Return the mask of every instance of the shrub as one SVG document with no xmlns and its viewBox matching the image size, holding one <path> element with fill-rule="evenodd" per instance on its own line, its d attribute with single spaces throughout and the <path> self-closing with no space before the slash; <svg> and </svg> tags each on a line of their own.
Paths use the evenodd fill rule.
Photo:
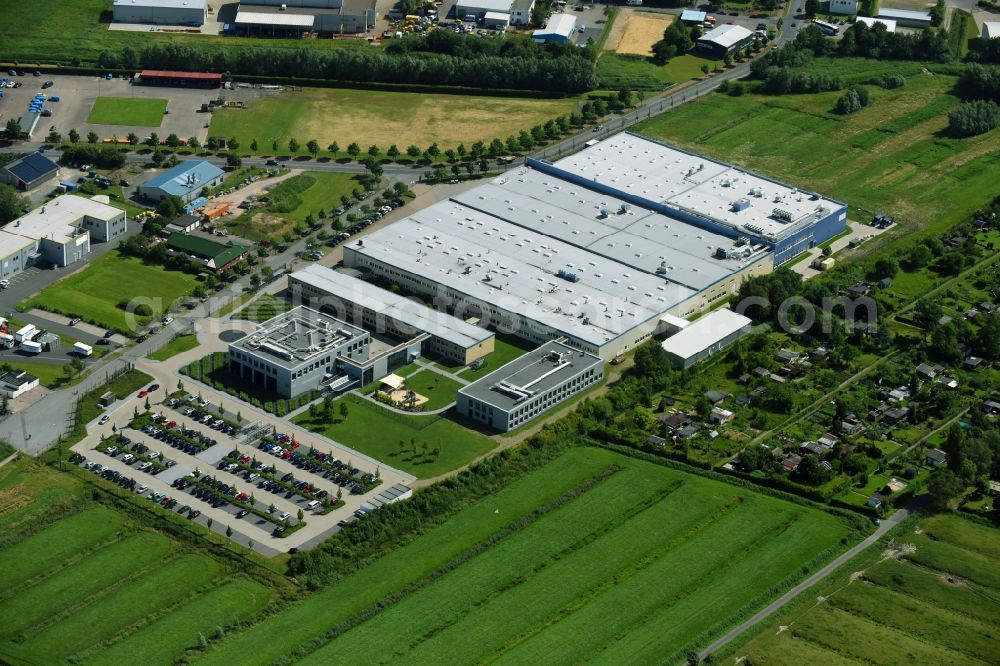
<svg viewBox="0 0 1000 666">
<path fill-rule="evenodd" d="M 948 131 L 953 137 L 967 137 L 982 134 L 990 131 L 996 127 L 1000 118 L 1000 107 L 992 101 L 982 100 L 963 103 L 948 115 L 949 122 Z"/>
<path fill-rule="evenodd" d="M 839 114 L 846 115 L 859 111 L 870 103 L 870 96 L 867 89 L 859 87 L 852 87 L 845 92 L 838 100 L 834 108 L 834 112 Z"/>
</svg>

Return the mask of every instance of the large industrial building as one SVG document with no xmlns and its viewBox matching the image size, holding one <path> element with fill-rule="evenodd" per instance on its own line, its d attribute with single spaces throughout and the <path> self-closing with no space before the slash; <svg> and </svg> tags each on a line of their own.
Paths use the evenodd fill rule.
<svg viewBox="0 0 1000 666">
<path fill-rule="evenodd" d="M 120 23 L 195 26 L 202 26 L 205 22 L 207 7 L 207 0 L 113 0 L 113 21 Z"/>
<path fill-rule="evenodd" d="M 169 196 L 178 196 L 186 203 L 191 201 L 198 197 L 203 189 L 220 185 L 225 177 L 222 169 L 206 161 L 196 160 L 184 161 L 152 178 L 138 187 L 138 192 L 140 196 L 152 201 L 157 202 Z"/>
<path fill-rule="evenodd" d="M 126 217 L 124 211 L 102 203 L 74 195 L 62 195 L 6 225 L 0 232 L 0 277 L 6 279 L 37 263 L 46 262 L 58 267 L 66 266 L 82 259 L 90 252 L 91 240 L 105 242 L 122 234 L 126 228 Z"/>
<path fill-rule="evenodd" d="M 507 332 L 540 344 L 556 338 L 608 361 L 664 330 L 663 315 L 687 317 L 736 292 L 745 277 L 761 274 L 841 232 L 846 226 L 846 205 L 628 133 L 617 135 L 553 164 L 537 161 L 423 210 L 344 247 L 344 264 L 398 284 L 406 292 L 419 294 L 461 319 L 477 318 L 481 327 Z"/>
<path fill-rule="evenodd" d="M 528 422 L 575 395 L 590 388 L 603 378 L 603 361 L 598 357 L 568 346 L 558 341 L 550 341 L 531 352 L 527 353 L 459 390 L 457 394 L 455 408 L 458 413 L 487 425 L 496 430 L 507 432 Z"/>
<path fill-rule="evenodd" d="M 409 340 L 423 332 L 429 335 L 422 348 L 424 354 L 429 353 L 463 365 L 467 365 L 493 351 L 495 334 L 490 331 L 429 307 L 420 302 L 394 293 L 354 277 L 317 264 L 313 264 L 289 276 L 289 289 L 296 301 L 306 302 L 314 309 L 331 312 L 337 318 L 379 333 L 385 333 L 398 339 Z"/>
<path fill-rule="evenodd" d="M 314 32 L 332 34 L 350 34 L 366 32 L 374 28 L 376 17 L 376 0 L 252 0 L 239 3 L 235 24 L 238 31 L 246 34 L 272 36 L 291 36 Z"/>
<path fill-rule="evenodd" d="M 369 353 L 370 336 L 365 330 L 303 306 L 298 306 L 259 325 L 254 332 L 229 345 L 229 371 L 265 390 L 274 392 L 285 397 L 295 397 L 307 391 L 316 389 L 342 372 L 341 364 L 344 359 L 367 360 Z"/>
<path fill-rule="evenodd" d="M 753 32 L 746 28 L 732 24 L 724 24 L 711 30 L 698 39 L 696 44 L 697 48 L 715 58 L 722 58 L 752 43 L 753 39 Z"/>
<path fill-rule="evenodd" d="M 894 20 L 898 26 L 904 27 L 927 28 L 931 26 L 932 18 L 929 12 L 923 11 L 893 8 L 880 6 L 876 18 Z"/>
</svg>

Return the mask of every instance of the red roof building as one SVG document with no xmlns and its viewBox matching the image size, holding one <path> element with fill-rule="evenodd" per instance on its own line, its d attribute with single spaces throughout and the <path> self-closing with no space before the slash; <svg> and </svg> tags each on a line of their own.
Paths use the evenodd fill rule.
<svg viewBox="0 0 1000 666">
<path fill-rule="evenodd" d="M 213 73 L 189 72 L 162 70 L 143 70 L 139 75 L 140 83 L 155 85 L 165 85 L 187 87 L 219 87 L 222 83 L 222 75 Z"/>
</svg>

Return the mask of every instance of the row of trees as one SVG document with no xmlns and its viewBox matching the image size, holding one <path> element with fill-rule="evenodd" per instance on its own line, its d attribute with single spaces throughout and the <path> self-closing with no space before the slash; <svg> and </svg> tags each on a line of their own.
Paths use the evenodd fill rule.
<svg viewBox="0 0 1000 666">
<path fill-rule="evenodd" d="M 482 55 L 460 56 L 427 52 L 399 53 L 357 49 L 269 48 L 214 49 L 198 45 L 156 41 L 146 46 L 135 61 L 123 51 L 118 54 L 106 52 L 101 55 L 102 66 L 109 67 L 171 69 L 187 71 L 212 71 L 257 76 L 286 78 L 292 73 L 299 78 L 374 83 L 410 84 L 439 86 L 446 85 L 488 89 L 515 89 L 578 93 L 597 87 L 594 63 L 586 57 L 555 57 L 556 50 L 539 51 L 552 57 L 526 56 L 513 46 L 510 55 Z"/>
<path fill-rule="evenodd" d="M 546 59 L 566 57 L 592 59 L 591 55 L 592 49 L 581 48 L 571 41 L 539 43 L 534 41 L 527 35 L 508 35 L 501 39 L 483 39 L 478 36 L 444 30 L 432 30 L 425 37 L 414 33 L 407 34 L 403 38 L 390 40 L 385 48 L 386 53 L 394 54 L 423 53 L 433 53 L 464 58 L 473 58 L 487 56 L 510 58 Z"/>
</svg>

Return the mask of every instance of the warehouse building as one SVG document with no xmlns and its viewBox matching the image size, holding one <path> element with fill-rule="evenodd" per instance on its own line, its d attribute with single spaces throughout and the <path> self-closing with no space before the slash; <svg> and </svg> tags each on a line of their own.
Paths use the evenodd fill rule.
<svg viewBox="0 0 1000 666">
<path fill-rule="evenodd" d="M 171 196 L 179 196 L 186 204 L 198 197 L 203 189 L 217 186 L 221 184 L 224 178 L 224 170 L 206 161 L 191 160 L 184 161 L 152 178 L 138 187 L 138 192 L 141 197 L 156 202 Z"/>
<path fill-rule="evenodd" d="M 498 30 L 505 31 L 509 27 L 511 20 L 511 15 L 506 13 L 498 12 L 488 12 L 483 16 L 482 23 L 483 27 Z"/>
<path fill-rule="evenodd" d="M 491 12 L 510 14 L 512 10 L 512 0 L 469 0 L 466 2 L 457 2 L 455 9 L 455 18 L 461 20 L 470 15 L 475 16 L 477 20 L 482 18 L 486 13 Z"/>
<path fill-rule="evenodd" d="M 219 88 L 222 84 L 222 75 L 214 73 L 173 71 L 169 70 L 143 70 L 132 80 L 134 84 L 180 87 Z"/>
<path fill-rule="evenodd" d="M 266 390 L 290 399 L 319 387 L 340 373 L 342 359 L 364 360 L 368 358 L 370 338 L 364 330 L 306 307 L 299 306 L 258 325 L 253 333 L 229 345 L 229 370 L 240 378 Z"/>
<path fill-rule="evenodd" d="M 429 334 L 421 349 L 424 354 L 439 356 L 464 366 L 494 351 L 494 333 L 405 297 L 359 279 L 317 264 L 313 264 L 289 276 L 289 290 L 297 301 L 305 302 L 315 309 L 330 312 L 340 319 L 379 333 L 385 333 L 399 339 L 411 340 L 422 332 Z"/>
<path fill-rule="evenodd" d="M 880 7 L 877 16 L 880 19 L 890 19 L 895 21 L 898 26 L 906 27 L 927 28 L 931 26 L 931 15 L 927 12 L 886 7 Z"/>
<path fill-rule="evenodd" d="M 367 32 L 374 27 L 376 18 L 376 0 L 253 0 L 239 3 L 235 24 L 238 32 L 251 35 L 286 36 L 298 36 L 314 32 L 329 34 L 351 34 Z"/>
<path fill-rule="evenodd" d="M 0 182 L 8 184 L 21 191 L 29 191 L 52 179 L 57 178 L 59 166 L 41 154 L 36 152 L 24 156 L 7 164 L 0 168 Z"/>
<path fill-rule="evenodd" d="M 686 318 L 737 292 L 743 279 L 760 274 L 841 232 L 846 226 L 846 205 L 625 132 L 554 163 L 528 159 L 527 165 L 427 208 L 344 247 L 344 265 L 398 284 L 405 293 L 419 294 L 460 319 L 476 318 L 480 327 L 511 333 L 540 345 L 554 338 L 608 361 L 666 330 L 663 314 Z"/>
<path fill-rule="evenodd" d="M 205 22 L 207 10 L 207 0 L 113 0 L 113 21 L 120 23 L 166 25 L 174 25 L 198 27 L 202 26 Z"/>
<path fill-rule="evenodd" d="M 249 253 L 249 248 L 232 242 L 220 243 L 210 239 L 181 232 L 172 232 L 166 242 L 169 251 L 186 255 L 199 262 L 207 269 L 219 274 L 225 271 L 246 259 Z"/>
<path fill-rule="evenodd" d="M 46 262 L 58 267 L 69 265 L 83 259 L 90 251 L 91 240 L 105 242 L 122 234 L 126 228 L 126 217 L 124 211 L 102 203 L 74 195 L 67 194 L 58 197 L 6 225 L 0 232 L 0 277 L 7 278 L 33 265 Z"/>
<path fill-rule="evenodd" d="M 732 24 L 725 24 L 711 30 L 696 41 L 698 49 L 712 57 L 721 58 L 745 47 L 753 41 L 753 32 L 746 28 Z"/>
<path fill-rule="evenodd" d="M 459 390 L 457 394 L 455 408 L 458 413 L 502 432 L 510 431 L 553 409 L 570 398 L 592 387 L 604 378 L 604 365 L 602 359 L 556 341 L 550 341 L 533 351 L 523 355 Z"/>
<path fill-rule="evenodd" d="M 662 343 L 662 347 L 676 368 L 687 369 L 699 361 L 721 351 L 730 344 L 750 332 L 752 322 L 749 318 L 726 309 L 718 309 L 692 322 L 680 326 L 674 321 L 669 324 L 677 330 Z"/>
<path fill-rule="evenodd" d="M 565 42 L 570 40 L 572 35 L 576 29 L 576 16 L 564 13 L 558 13 L 550 16 L 544 28 L 533 31 L 532 36 L 533 40 L 539 42 Z"/>
</svg>

